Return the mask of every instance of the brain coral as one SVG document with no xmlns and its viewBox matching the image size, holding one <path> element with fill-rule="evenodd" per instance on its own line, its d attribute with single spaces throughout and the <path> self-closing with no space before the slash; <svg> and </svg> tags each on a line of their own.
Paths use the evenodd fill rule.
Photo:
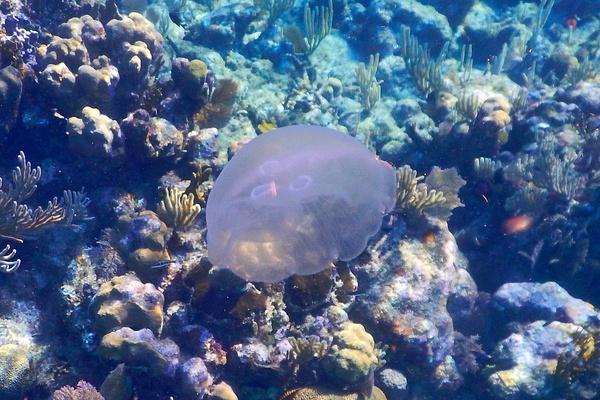
<svg viewBox="0 0 600 400">
<path fill-rule="evenodd" d="M 307 275 L 321 271 L 335 259 L 348 260 L 360 254 L 366 246 L 368 239 L 378 231 L 383 215 L 391 210 L 395 203 L 396 185 L 394 168 L 378 159 L 361 143 L 350 136 L 334 130 L 318 126 L 298 125 L 272 130 L 259 136 L 244 146 L 229 162 L 216 181 L 209 197 L 206 209 L 209 260 L 218 266 L 228 268 L 244 279 L 255 281 L 277 282 L 294 274 Z"/>
<path fill-rule="evenodd" d="M 351 383 L 366 378 L 369 374 L 378 365 L 378 358 L 376 354 L 374 339 L 365 329 L 363 325 L 350 322 L 346 322 L 342 326 L 340 331 L 334 333 L 333 338 L 333 342 L 328 354 L 322 361 L 322 365 L 324 370 L 332 379 L 346 383 Z"/>
</svg>

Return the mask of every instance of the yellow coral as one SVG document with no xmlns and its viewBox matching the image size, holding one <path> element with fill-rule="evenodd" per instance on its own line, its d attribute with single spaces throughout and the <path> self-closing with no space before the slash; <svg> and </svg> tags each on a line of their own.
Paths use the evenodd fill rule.
<svg viewBox="0 0 600 400">
<path fill-rule="evenodd" d="M 266 132 L 277 128 L 277 124 L 273 118 L 271 118 L 268 122 L 264 120 L 258 125 L 258 128 L 261 133 L 265 133 Z"/>
<path fill-rule="evenodd" d="M 178 189 L 176 188 L 165 188 L 165 199 L 159 203 L 157 212 L 160 218 L 169 225 L 177 229 L 181 229 L 189 226 L 201 211 L 200 205 L 194 203 L 196 197 L 192 194 L 186 194 Z"/>
<path fill-rule="evenodd" d="M 376 352 L 374 340 L 372 336 L 368 333 L 362 325 L 351 322 L 347 322 L 342 325 L 341 331 L 334 333 L 333 342 L 328 355 L 322 361 L 322 365 L 326 373 L 333 378 L 346 383 L 354 383 L 366 378 L 377 366 L 379 362 Z"/>
</svg>

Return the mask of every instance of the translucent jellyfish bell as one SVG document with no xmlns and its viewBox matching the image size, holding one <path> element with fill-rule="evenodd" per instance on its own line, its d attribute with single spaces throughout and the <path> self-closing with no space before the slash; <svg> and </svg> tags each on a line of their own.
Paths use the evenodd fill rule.
<svg viewBox="0 0 600 400">
<path fill-rule="evenodd" d="M 378 159 L 361 143 L 350 136 L 332 129 L 316 126 L 298 125 L 273 130 L 262 134 L 244 146 L 230 161 L 218 177 L 209 196 L 206 211 L 208 230 L 208 256 L 212 263 L 231 270 L 246 280 L 272 282 L 282 280 L 294 274 L 309 275 L 323 270 L 335 259 L 348 260 L 357 256 L 365 249 L 368 239 L 379 230 L 382 217 L 394 207 L 396 195 L 395 169 Z"/>
</svg>

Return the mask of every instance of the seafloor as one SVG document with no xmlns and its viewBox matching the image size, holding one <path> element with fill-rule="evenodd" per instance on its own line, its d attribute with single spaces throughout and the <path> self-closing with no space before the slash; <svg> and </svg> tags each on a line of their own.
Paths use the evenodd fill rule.
<svg viewBox="0 0 600 400">
<path fill-rule="evenodd" d="M 0 400 L 165 400 L 169 399 L 314 400 L 521 400 L 600 399 L 600 139 L 600 4 L 594 0 L 426 0 L 230 1 L 226 0 L 0 0 Z M 297 124 L 324 126 L 356 139 L 337 141 L 300 134 L 332 131 L 307 127 L 279 128 Z M 260 144 L 291 131 L 301 135 L 284 149 Z M 241 155 L 256 162 L 269 178 L 261 183 Z M 347 144 L 356 155 L 339 161 Z"/>
</svg>

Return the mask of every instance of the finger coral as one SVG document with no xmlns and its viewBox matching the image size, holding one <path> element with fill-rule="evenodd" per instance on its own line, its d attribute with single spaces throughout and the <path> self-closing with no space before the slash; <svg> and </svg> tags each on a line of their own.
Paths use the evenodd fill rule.
<svg viewBox="0 0 600 400">
<path fill-rule="evenodd" d="M 157 212 L 159 217 L 169 225 L 177 229 L 181 229 L 189 226 L 201 211 L 200 205 L 194 203 L 195 197 L 193 193 L 187 194 L 176 188 L 165 188 L 165 199 L 160 202 Z"/>
</svg>

